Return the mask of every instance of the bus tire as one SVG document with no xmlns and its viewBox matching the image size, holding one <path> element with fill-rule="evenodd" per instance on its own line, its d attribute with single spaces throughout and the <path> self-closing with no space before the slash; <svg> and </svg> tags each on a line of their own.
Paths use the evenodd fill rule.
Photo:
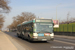
<svg viewBox="0 0 75 50">
<path fill-rule="evenodd" d="M 20 37 L 18 33 L 17 32 L 17 36 Z"/>
<path fill-rule="evenodd" d="M 29 35 L 28 36 L 28 40 L 31 41 L 31 39 Z"/>
<path fill-rule="evenodd" d="M 20 35 L 22 39 L 24 38 L 22 33 L 21 35 Z"/>
</svg>

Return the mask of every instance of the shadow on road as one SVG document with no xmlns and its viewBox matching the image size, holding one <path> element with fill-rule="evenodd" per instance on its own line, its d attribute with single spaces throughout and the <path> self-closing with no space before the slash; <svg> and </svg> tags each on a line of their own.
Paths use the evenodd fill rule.
<svg viewBox="0 0 75 50">
<path fill-rule="evenodd" d="M 28 39 L 24 39 L 20 37 L 16 36 L 17 37 L 28 42 L 33 43 L 49 43 L 46 41 L 29 41 Z"/>
<path fill-rule="evenodd" d="M 26 41 L 30 43 L 50 43 L 46 41 L 30 41 L 26 39 L 24 39 L 20 37 L 19 38 L 15 32 L 3 32 L 13 37 L 20 39 L 24 41 Z"/>
</svg>

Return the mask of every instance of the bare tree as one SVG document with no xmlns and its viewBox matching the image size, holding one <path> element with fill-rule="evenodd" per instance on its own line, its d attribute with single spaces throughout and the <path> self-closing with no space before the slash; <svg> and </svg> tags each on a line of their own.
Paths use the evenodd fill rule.
<svg viewBox="0 0 75 50">
<path fill-rule="evenodd" d="M 75 22 L 75 18 L 72 18 L 72 22 Z"/>
<path fill-rule="evenodd" d="M 8 0 L 0 0 L 0 13 L 8 13 L 10 12 L 10 6 L 8 6 L 9 2 Z M 4 20 L 4 16 L 1 14 L 0 15 L 0 30 L 3 26 Z"/>
<path fill-rule="evenodd" d="M 8 0 L 0 0 L 0 13 L 8 13 L 10 10 L 10 6 L 8 6 L 9 2 Z"/>
<path fill-rule="evenodd" d="M 35 18 L 35 15 L 33 13 L 29 12 L 22 12 L 21 16 L 24 17 L 24 21 L 29 21 Z"/>
<path fill-rule="evenodd" d="M 4 21 L 4 16 L 2 15 L 0 15 L 0 30 L 2 28 Z"/>
<path fill-rule="evenodd" d="M 18 16 L 13 17 L 13 23 L 12 24 L 8 26 L 8 28 L 15 29 L 16 28 L 18 24 L 20 24 L 25 21 L 29 21 L 37 17 L 32 13 L 30 12 L 22 12 L 21 15 L 16 15 Z"/>
<path fill-rule="evenodd" d="M 67 20 L 65 19 L 62 22 L 60 22 L 60 24 L 69 24 L 69 23 L 75 22 L 75 17 L 70 17 L 70 13 L 68 12 L 68 14 L 67 14 Z M 70 17 L 70 18 L 69 17 Z"/>
</svg>

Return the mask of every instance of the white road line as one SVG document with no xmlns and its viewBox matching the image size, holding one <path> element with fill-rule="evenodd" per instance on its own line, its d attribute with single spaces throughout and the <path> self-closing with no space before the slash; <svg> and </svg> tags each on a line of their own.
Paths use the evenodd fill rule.
<svg viewBox="0 0 75 50">
<path fill-rule="evenodd" d="M 69 39 L 57 38 L 55 39 L 59 39 L 60 41 L 60 39 L 70 41 L 72 42 L 73 40 L 75 43 L 75 40 Z"/>
<path fill-rule="evenodd" d="M 74 43 L 65 42 L 63 41 L 55 40 L 53 41 L 64 43 L 68 44 L 75 45 Z"/>
</svg>

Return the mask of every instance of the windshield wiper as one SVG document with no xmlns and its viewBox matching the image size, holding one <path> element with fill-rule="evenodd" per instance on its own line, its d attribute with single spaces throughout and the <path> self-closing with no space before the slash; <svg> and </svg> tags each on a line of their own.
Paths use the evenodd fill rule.
<svg viewBox="0 0 75 50">
<path fill-rule="evenodd" d="M 43 33 L 41 32 L 45 33 L 49 33 L 51 32 L 47 31 L 42 30 L 37 33 Z"/>
</svg>

